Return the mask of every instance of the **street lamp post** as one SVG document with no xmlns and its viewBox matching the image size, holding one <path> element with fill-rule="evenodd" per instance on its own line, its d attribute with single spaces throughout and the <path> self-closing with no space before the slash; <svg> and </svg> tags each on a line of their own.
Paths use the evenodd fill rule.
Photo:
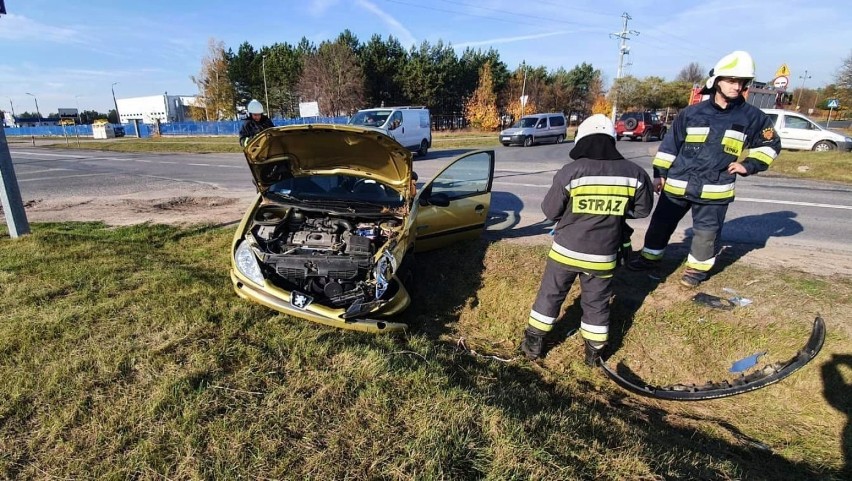
<svg viewBox="0 0 852 481">
<path fill-rule="evenodd" d="M 13 102 L 11 98 L 9 98 L 11 110 L 12 116 L 12 120 L 14 121 L 15 114 Z"/>
<path fill-rule="evenodd" d="M 804 75 L 799 76 L 802 80 L 802 82 L 800 90 L 799 97 L 796 104 L 796 111 L 799 111 L 800 107 L 800 102 L 802 98 L 805 83 L 806 79 L 812 78 L 810 77 L 812 76 L 808 76 L 808 72 L 809 71 L 805 70 Z"/>
<path fill-rule="evenodd" d="M 34 97 L 35 105 L 37 111 L 38 119 L 38 125 L 41 126 L 41 117 L 42 119 L 38 105 L 37 98 L 34 94 L 30 93 L 27 92 L 26 94 Z"/>
<path fill-rule="evenodd" d="M 262 55 L 262 68 L 264 83 L 265 100 L 266 108 L 266 114 L 270 116 L 268 97 L 268 93 L 266 76 L 265 65 L 265 61 L 266 55 Z"/>
<path fill-rule="evenodd" d="M 119 82 L 115 82 L 111 84 L 111 89 L 114 102 L 114 106 L 116 114 L 117 124 L 121 124 L 117 103 L 114 90 L 114 86 L 118 84 L 119 84 Z"/>
</svg>

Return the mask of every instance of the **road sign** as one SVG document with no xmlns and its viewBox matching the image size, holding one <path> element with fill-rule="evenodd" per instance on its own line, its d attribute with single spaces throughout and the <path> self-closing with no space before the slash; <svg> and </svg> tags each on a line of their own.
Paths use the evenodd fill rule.
<svg viewBox="0 0 852 481">
<path fill-rule="evenodd" d="M 838 99 L 834 98 L 836 99 L 829 99 L 827 103 L 827 107 L 830 109 L 838 109 L 840 106 Z"/>
</svg>

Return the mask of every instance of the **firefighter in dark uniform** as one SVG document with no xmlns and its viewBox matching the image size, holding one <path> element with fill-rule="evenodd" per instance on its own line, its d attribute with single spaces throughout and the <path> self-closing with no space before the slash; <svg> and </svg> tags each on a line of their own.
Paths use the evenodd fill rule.
<svg viewBox="0 0 852 481">
<path fill-rule="evenodd" d="M 620 248 L 625 241 L 625 217 L 643 218 L 650 214 L 653 204 L 653 195 L 650 177 L 642 168 L 622 156 L 615 147 L 615 132 L 612 120 L 598 113 L 580 124 L 570 156 L 574 161 L 563 166 L 554 176 L 553 183 L 542 203 L 542 211 L 548 219 L 556 222 L 554 238 L 540 288 L 530 314 L 521 349 L 529 360 L 541 357 L 544 336 L 552 329 L 569 290 L 575 279 L 580 277 L 582 314 L 580 333 L 584 340 L 586 364 L 596 364 L 608 339 L 609 309 L 612 276 L 617 264 Z"/>
<path fill-rule="evenodd" d="M 263 112 L 263 106 L 257 99 L 252 99 L 247 106 L 249 116 L 245 121 L 240 131 L 240 145 L 244 148 L 253 137 L 265 129 L 275 127 L 272 122 Z"/>
<path fill-rule="evenodd" d="M 689 210 L 692 214 L 693 236 L 685 270 L 680 282 L 686 287 L 696 287 L 706 279 L 715 262 L 716 249 L 715 244 L 724 222 L 728 205 L 734 200 L 736 175 L 749 176 L 766 170 L 777 156 L 781 148 L 780 138 L 774 129 L 772 120 L 758 108 L 746 102 L 743 95 L 754 77 L 754 62 L 748 52 L 736 51 L 720 59 L 711 72 L 706 87 L 713 90 L 711 98 L 684 109 L 677 117 L 669 134 L 665 136 L 653 161 L 655 192 L 662 192 L 647 231 L 641 255 L 634 257 L 628 265 L 631 270 L 646 270 L 657 266 L 671 237 L 679 222 Z M 737 162 L 744 153 L 744 161 Z"/>
</svg>

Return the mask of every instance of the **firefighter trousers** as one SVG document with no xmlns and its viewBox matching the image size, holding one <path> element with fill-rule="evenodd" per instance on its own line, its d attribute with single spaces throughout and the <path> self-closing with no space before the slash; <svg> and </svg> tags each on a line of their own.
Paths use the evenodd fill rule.
<svg viewBox="0 0 852 481">
<path fill-rule="evenodd" d="M 687 267 L 699 272 L 706 273 L 711 269 L 715 261 L 715 243 L 724 223 L 728 204 L 705 204 L 695 203 L 684 199 L 670 197 L 667 193 L 663 192 L 660 197 L 646 234 L 642 256 L 652 260 L 658 260 L 662 258 L 663 252 L 679 222 L 691 209 L 693 225 L 693 235 L 690 248 L 690 253 L 687 260 Z"/>
<path fill-rule="evenodd" d="M 575 279 L 580 277 L 582 316 L 580 326 L 580 333 L 584 339 L 598 343 L 605 343 L 608 338 L 610 303 L 612 291 L 612 276 L 601 277 L 572 270 L 552 259 L 548 259 L 538 293 L 530 314 L 529 325 L 541 331 L 551 331 L 559 315 L 563 303 Z"/>
</svg>

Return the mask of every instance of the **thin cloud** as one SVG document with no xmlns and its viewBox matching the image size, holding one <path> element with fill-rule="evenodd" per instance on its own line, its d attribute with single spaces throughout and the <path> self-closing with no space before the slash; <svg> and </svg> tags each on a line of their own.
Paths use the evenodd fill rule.
<svg viewBox="0 0 852 481">
<path fill-rule="evenodd" d="M 377 6 L 367 0 L 358 0 L 356 4 L 367 10 L 379 17 L 396 35 L 399 39 L 402 45 L 407 47 L 417 44 L 417 39 L 412 33 L 397 20 L 389 14 L 382 10 Z"/>
<path fill-rule="evenodd" d="M 466 42 L 455 44 L 456 47 L 461 48 L 488 45 L 512 43 L 522 41 L 532 40 L 541 38 L 574 33 L 578 33 L 578 31 L 555 31 L 545 33 L 521 36 L 507 37 L 503 37 L 487 40 Z"/>
<path fill-rule="evenodd" d="M 31 42 L 33 38 L 37 38 L 41 40 L 60 43 L 73 43 L 82 44 L 87 43 L 80 39 L 85 35 L 81 31 L 70 28 L 54 26 L 41 23 L 24 16 L 13 14 L 8 14 L 0 24 L 0 39 L 12 41 L 27 42 Z"/>
</svg>

